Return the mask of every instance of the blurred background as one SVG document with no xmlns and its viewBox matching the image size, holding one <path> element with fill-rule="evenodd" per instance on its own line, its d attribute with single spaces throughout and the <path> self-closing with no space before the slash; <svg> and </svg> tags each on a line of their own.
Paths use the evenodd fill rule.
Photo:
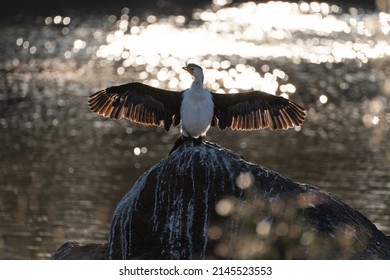
<svg viewBox="0 0 390 280">
<path fill-rule="evenodd" d="M 107 241 L 112 214 L 118 202 L 140 175 L 168 154 L 179 134 L 177 127 L 166 133 L 162 128 L 142 126 L 124 120 L 114 121 L 92 114 L 87 108 L 87 96 L 102 88 L 132 81 L 140 81 L 153 86 L 181 91 L 190 85 L 191 77 L 180 68 L 188 62 L 200 63 L 205 70 L 205 86 L 214 92 L 232 93 L 256 89 L 290 98 L 305 107 L 308 112 L 307 120 L 302 127 L 280 132 L 268 131 L 245 132 L 211 129 L 206 138 L 243 155 L 245 159 L 283 174 L 296 181 L 315 185 L 337 196 L 370 219 L 385 234 L 390 235 L 390 24 L 389 3 L 385 0 L 367 1 L 297 2 L 234 1 L 230 0 L 196 1 L 163 0 L 123 1 L 68 1 L 41 0 L 33 1 L 13 0 L 8 7 L 0 11 L 0 210 L 0 259 L 47 259 L 63 243 L 70 240 L 86 243 Z"/>
</svg>

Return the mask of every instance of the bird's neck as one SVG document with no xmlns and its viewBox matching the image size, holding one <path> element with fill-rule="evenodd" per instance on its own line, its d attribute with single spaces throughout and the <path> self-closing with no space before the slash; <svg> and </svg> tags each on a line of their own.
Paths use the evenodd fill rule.
<svg viewBox="0 0 390 280">
<path fill-rule="evenodd" d="M 191 89 L 194 90 L 203 89 L 203 77 L 198 77 L 192 82 Z"/>
</svg>

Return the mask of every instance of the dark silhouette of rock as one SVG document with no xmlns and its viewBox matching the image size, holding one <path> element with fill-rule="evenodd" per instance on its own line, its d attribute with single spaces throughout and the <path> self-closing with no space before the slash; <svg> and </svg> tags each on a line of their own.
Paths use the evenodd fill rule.
<svg viewBox="0 0 390 280">
<path fill-rule="evenodd" d="M 52 259 L 61 260 L 101 260 L 105 259 L 107 248 L 107 244 L 97 244 L 93 243 L 85 245 L 82 245 L 76 242 L 67 242 L 60 247 L 54 255 L 53 253 Z"/>
<path fill-rule="evenodd" d="M 314 186 L 297 183 L 277 173 L 255 164 L 246 161 L 233 152 L 209 142 L 193 141 L 189 139 L 139 178 L 132 189 L 118 205 L 113 217 L 107 254 L 107 259 L 190 259 L 217 258 L 250 259 L 254 258 L 281 259 L 390 259 L 390 240 L 361 214 L 330 194 Z"/>
<path fill-rule="evenodd" d="M 64 244 L 52 258 L 59 259 L 91 259 L 100 258 L 115 259 L 390 259 L 390 240 L 361 214 L 330 194 L 314 186 L 297 183 L 277 173 L 255 164 L 246 161 L 233 152 L 210 142 L 194 141 L 186 138 L 172 153 L 142 175 L 117 206 L 113 216 L 108 245 L 91 244 L 84 246 L 72 243 Z"/>
</svg>

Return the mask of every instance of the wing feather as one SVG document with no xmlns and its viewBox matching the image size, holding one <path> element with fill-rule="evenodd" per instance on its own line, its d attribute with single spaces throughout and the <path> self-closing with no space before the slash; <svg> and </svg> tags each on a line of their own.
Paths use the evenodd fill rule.
<svg viewBox="0 0 390 280">
<path fill-rule="evenodd" d="M 304 108 L 292 101 L 279 96 L 276 96 L 258 91 L 234 94 L 222 94 L 212 93 L 215 104 L 214 121 L 212 125 L 217 126 L 222 130 L 228 127 L 235 130 L 256 130 L 265 128 L 269 128 L 273 130 L 291 128 L 302 124 L 306 116 L 306 112 Z"/>
<path fill-rule="evenodd" d="M 180 122 L 180 106 L 182 97 L 181 92 L 169 91 L 156 88 L 140 83 L 128 83 L 103 89 L 89 96 L 88 103 L 90 110 L 107 118 L 118 119 L 124 118 L 134 122 L 147 125 L 164 126 L 164 129 L 168 131 L 172 123 L 177 126 Z"/>
</svg>

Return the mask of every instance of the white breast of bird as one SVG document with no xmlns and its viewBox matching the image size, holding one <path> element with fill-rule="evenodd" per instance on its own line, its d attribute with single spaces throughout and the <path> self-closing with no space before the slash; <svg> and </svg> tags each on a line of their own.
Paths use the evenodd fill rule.
<svg viewBox="0 0 390 280">
<path fill-rule="evenodd" d="M 214 114 L 214 105 L 211 93 L 203 88 L 194 88 L 192 87 L 183 93 L 183 97 L 180 111 L 181 117 L 181 131 L 182 135 L 187 137 L 198 138 L 205 135 L 209 128 Z"/>
</svg>

